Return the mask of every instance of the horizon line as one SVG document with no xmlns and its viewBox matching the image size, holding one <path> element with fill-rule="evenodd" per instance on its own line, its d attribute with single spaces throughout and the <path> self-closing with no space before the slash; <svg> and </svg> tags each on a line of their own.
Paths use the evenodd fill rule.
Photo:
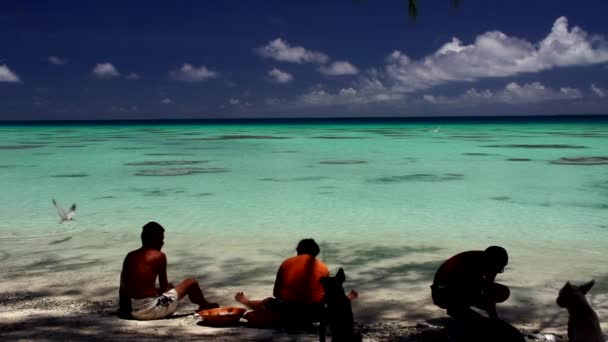
<svg viewBox="0 0 608 342">
<path fill-rule="evenodd" d="M 531 121 L 535 120 L 542 121 L 549 121 L 552 119 L 603 119 L 608 120 L 608 113 L 601 114 L 569 114 L 529 115 L 490 115 L 468 116 L 409 116 L 355 117 L 297 117 L 275 118 L 262 117 L 248 118 L 165 118 L 143 119 L 51 119 L 37 120 L 39 119 L 26 120 L 0 119 L 0 125 L 29 124 L 85 124 L 96 123 L 101 124 L 108 123 L 148 123 L 152 124 L 165 123 L 237 123 L 250 122 L 248 123 L 263 122 L 269 123 L 276 122 L 326 122 L 331 121 L 354 122 L 358 121 L 362 122 L 385 121 L 407 121 L 418 122 L 431 121 L 435 122 L 443 120 L 452 121 L 497 121 L 522 120 Z"/>
</svg>

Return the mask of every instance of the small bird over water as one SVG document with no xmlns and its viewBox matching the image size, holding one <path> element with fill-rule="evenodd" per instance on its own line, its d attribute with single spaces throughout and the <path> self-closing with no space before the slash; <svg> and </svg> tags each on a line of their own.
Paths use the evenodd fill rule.
<svg viewBox="0 0 608 342">
<path fill-rule="evenodd" d="M 75 215 L 76 213 L 76 204 L 74 204 L 70 207 L 68 212 L 66 213 L 64 209 L 60 206 L 59 206 L 55 200 L 54 198 L 53 200 L 53 204 L 56 208 L 59 216 L 60 216 L 60 220 L 59 222 L 60 224 L 66 221 L 71 221 Z"/>
</svg>

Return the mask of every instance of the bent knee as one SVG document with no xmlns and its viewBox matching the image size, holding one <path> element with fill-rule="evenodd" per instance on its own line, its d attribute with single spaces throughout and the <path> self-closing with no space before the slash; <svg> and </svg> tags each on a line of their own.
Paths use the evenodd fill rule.
<svg viewBox="0 0 608 342">
<path fill-rule="evenodd" d="M 507 286 L 499 284 L 496 284 L 495 287 L 494 296 L 493 296 L 496 303 L 500 303 L 506 301 L 510 296 L 510 290 Z"/>
</svg>

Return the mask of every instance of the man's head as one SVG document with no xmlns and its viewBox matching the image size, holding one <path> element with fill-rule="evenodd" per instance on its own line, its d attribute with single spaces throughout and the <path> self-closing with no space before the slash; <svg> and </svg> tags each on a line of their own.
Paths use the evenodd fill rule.
<svg viewBox="0 0 608 342">
<path fill-rule="evenodd" d="M 504 271 L 504 267 L 508 264 L 508 255 L 505 249 L 499 246 L 489 246 L 484 252 L 487 262 L 488 267 L 493 271 L 497 273 L 501 273 Z"/>
<path fill-rule="evenodd" d="M 308 239 L 304 239 L 299 242 L 297 247 L 296 250 L 298 255 L 307 254 L 312 256 L 315 257 L 319 254 L 320 250 L 320 249 L 318 245 L 315 241 L 314 239 L 310 238 Z"/>
<path fill-rule="evenodd" d="M 152 221 L 144 225 L 142 231 L 141 235 L 142 245 L 145 247 L 150 247 L 155 249 L 160 250 L 164 244 L 164 228 L 156 222 Z"/>
</svg>

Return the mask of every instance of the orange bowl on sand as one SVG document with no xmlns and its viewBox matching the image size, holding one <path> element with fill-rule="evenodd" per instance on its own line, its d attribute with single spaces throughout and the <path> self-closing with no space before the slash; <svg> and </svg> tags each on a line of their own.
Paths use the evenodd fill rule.
<svg viewBox="0 0 608 342">
<path fill-rule="evenodd" d="M 201 324 L 206 326 L 221 327 L 225 327 L 234 326 L 238 325 L 239 321 L 244 314 L 247 310 L 245 308 L 235 307 L 221 307 L 219 308 L 203 310 L 198 313 L 202 320 Z"/>
</svg>

